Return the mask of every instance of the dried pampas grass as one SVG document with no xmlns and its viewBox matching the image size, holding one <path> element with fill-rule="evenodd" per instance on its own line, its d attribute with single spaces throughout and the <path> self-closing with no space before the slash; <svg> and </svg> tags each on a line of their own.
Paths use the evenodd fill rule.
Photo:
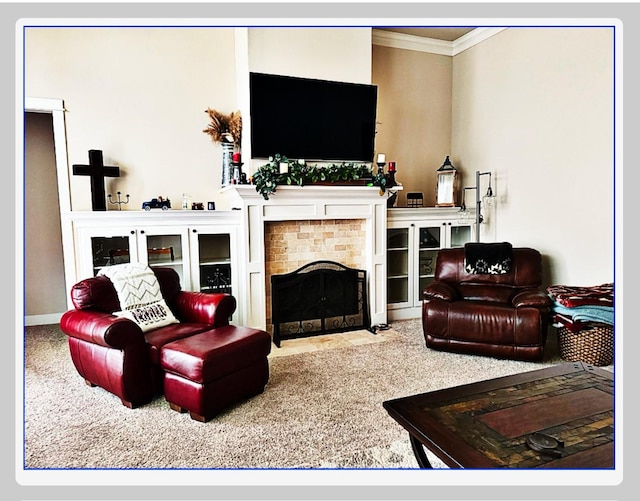
<svg viewBox="0 0 640 501">
<path fill-rule="evenodd" d="M 203 132 L 209 134 L 213 143 L 233 143 L 239 147 L 241 143 L 242 123 L 242 119 L 240 111 L 234 112 L 228 115 L 207 107 L 206 112 L 210 118 L 210 122 L 207 127 Z"/>
</svg>

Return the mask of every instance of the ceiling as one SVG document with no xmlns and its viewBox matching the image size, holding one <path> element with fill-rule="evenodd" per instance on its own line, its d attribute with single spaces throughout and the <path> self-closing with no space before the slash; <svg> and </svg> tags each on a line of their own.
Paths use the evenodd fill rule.
<svg viewBox="0 0 640 501">
<path fill-rule="evenodd" d="M 376 27 L 376 29 L 410 35 L 423 37 L 452 42 L 475 29 L 474 27 L 444 27 L 440 28 L 436 27 L 426 28 L 387 27 Z"/>
</svg>

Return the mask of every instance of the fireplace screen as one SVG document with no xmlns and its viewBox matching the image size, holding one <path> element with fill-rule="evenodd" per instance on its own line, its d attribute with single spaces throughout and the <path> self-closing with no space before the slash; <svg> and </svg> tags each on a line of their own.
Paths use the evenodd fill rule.
<svg viewBox="0 0 640 501">
<path fill-rule="evenodd" d="M 271 276 L 271 289 L 273 332 L 274 343 L 278 348 L 282 339 L 299 337 L 361 329 L 371 329 L 366 290 L 366 271 L 347 267 L 333 261 L 316 261 L 287 274 Z"/>
</svg>

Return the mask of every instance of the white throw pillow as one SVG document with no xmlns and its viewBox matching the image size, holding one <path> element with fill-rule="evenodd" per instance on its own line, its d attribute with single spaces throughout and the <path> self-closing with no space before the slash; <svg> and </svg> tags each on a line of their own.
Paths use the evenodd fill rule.
<svg viewBox="0 0 640 501">
<path fill-rule="evenodd" d="M 179 323 L 167 305 L 164 299 L 156 302 L 126 310 L 113 313 L 117 316 L 127 318 L 138 324 L 142 330 L 144 332 L 175 323 Z"/>
<path fill-rule="evenodd" d="M 162 296 L 160 286 L 154 273 L 147 265 L 140 263 L 124 263 L 103 268 L 99 274 L 107 276 L 112 282 L 117 293 L 122 310 L 113 314 L 117 316 L 127 318 L 137 323 L 144 332 L 175 323 L 179 323 L 178 319 L 174 316 Z"/>
</svg>

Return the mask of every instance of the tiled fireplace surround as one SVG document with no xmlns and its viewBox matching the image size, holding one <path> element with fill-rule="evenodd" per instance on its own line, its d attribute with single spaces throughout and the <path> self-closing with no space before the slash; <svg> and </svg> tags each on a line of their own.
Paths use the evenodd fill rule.
<svg viewBox="0 0 640 501">
<path fill-rule="evenodd" d="M 369 310 L 372 324 L 386 323 L 386 195 L 381 195 L 378 188 L 361 186 L 330 186 L 280 187 L 267 201 L 251 186 L 237 185 L 224 190 L 232 208 L 240 210 L 242 215 L 241 233 L 239 239 L 240 262 L 244 263 L 239 278 L 244 285 L 239 301 L 244 301 L 244 324 L 260 328 L 270 329 L 270 275 L 287 273 L 316 260 L 335 261 L 347 266 L 367 270 Z"/>
</svg>

